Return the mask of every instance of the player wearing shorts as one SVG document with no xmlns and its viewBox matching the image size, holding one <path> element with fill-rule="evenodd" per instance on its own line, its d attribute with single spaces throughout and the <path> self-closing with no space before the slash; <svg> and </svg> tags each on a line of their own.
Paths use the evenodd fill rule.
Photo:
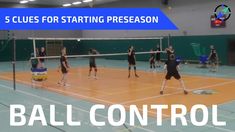
<svg viewBox="0 0 235 132">
<path fill-rule="evenodd" d="M 211 51 L 208 59 L 211 66 L 211 67 L 210 71 L 212 72 L 216 72 L 217 71 L 218 63 L 218 55 L 216 51 L 216 50 L 213 45 L 210 46 L 211 50 Z"/>
<path fill-rule="evenodd" d="M 184 94 L 188 94 L 188 93 L 185 87 L 183 80 L 181 80 L 181 77 L 178 70 L 179 70 L 179 62 L 176 61 L 174 54 L 173 54 L 169 56 L 169 60 L 166 63 L 164 69 L 168 70 L 167 71 L 167 73 L 163 82 L 160 93 L 162 95 L 166 85 L 167 81 L 171 79 L 173 76 L 177 81 L 178 79 L 180 83 L 182 88 L 183 88 L 184 92 Z"/>
<path fill-rule="evenodd" d="M 129 65 L 128 70 L 129 71 L 128 78 L 130 78 L 131 67 L 135 67 L 134 68 L 135 77 L 139 77 L 136 72 L 136 64 L 135 51 L 133 46 L 130 46 L 128 50 L 128 61 Z"/>
<path fill-rule="evenodd" d="M 57 83 L 60 84 L 66 87 L 70 85 L 67 84 L 67 75 L 69 70 L 69 66 L 68 61 L 66 55 L 66 48 L 64 47 L 61 51 L 60 66 L 59 65 L 62 75 L 62 76 L 61 80 Z"/>
<path fill-rule="evenodd" d="M 152 69 L 155 70 L 155 53 L 153 49 L 151 49 L 150 52 L 150 57 L 149 61 L 150 65 L 150 72 Z"/>
<path fill-rule="evenodd" d="M 89 75 L 88 75 L 90 78 L 91 74 L 93 68 L 94 70 L 94 78 L 97 79 L 97 71 L 96 60 L 95 56 L 90 56 L 89 61 Z M 94 49 L 90 49 L 88 53 L 90 55 L 95 55 L 100 53 Z"/>
<path fill-rule="evenodd" d="M 160 52 L 161 50 L 159 45 L 157 45 L 157 47 L 156 52 L 157 50 L 156 57 L 156 61 L 157 63 L 156 67 L 158 68 L 162 67 L 160 66 L 161 62 L 161 53 Z"/>
</svg>

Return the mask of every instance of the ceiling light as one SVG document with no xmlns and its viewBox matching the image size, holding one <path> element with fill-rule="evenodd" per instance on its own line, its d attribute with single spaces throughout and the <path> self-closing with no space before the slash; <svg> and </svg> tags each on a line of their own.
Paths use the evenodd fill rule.
<svg viewBox="0 0 235 132">
<path fill-rule="evenodd" d="M 71 4 L 67 3 L 68 4 L 64 4 L 61 6 L 66 7 L 71 6 Z"/>
<path fill-rule="evenodd" d="M 83 0 L 84 3 L 92 2 L 94 0 Z"/>
<path fill-rule="evenodd" d="M 78 1 L 76 2 L 71 3 L 74 5 L 78 5 L 82 3 L 83 2 Z"/>
<path fill-rule="evenodd" d="M 27 1 L 33 2 L 36 0 L 29 0 Z"/>
<path fill-rule="evenodd" d="M 26 0 L 22 0 L 21 2 L 20 0 L 20 4 L 24 4 L 30 2 Z"/>
</svg>

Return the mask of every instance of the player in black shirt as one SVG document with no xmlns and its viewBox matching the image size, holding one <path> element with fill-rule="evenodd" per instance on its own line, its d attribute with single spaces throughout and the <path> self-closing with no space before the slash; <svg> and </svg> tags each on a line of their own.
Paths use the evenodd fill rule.
<svg viewBox="0 0 235 132">
<path fill-rule="evenodd" d="M 39 52 L 39 57 L 45 57 L 46 56 L 46 52 L 44 47 L 41 47 L 41 50 Z M 45 65 L 44 66 L 45 60 L 44 58 L 41 58 L 39 59 L 40 63 L 42 69 Z"/>
<path fill-rule="evenodd" d="M 150 52 L 150 57 L 149 61 L 150 65 L 150 72 L 152 69 L 155 70 L 155 53 L 153 49 L 151 49 Z"/>
<path fill-rule="evenodd" d="M 181 80 L 181 77 L 178 71 L 179 69 L 179 62 L 176 61 L 174 54 L 172 54 L 169 56 L 169 60 L 166 63 L 164 69 L 168 70 L 167 71 L 167 75 L 166 73 L 165 80 L 163 82 L 160 93 L 162 95 L 166 85 L 167 81 L 171 79 L 173 77 L 178 80 L 179 80 L 180 83 L 184 91 L 184 94 L 188 94 L 188 93 L 185 87 L 183 80 Z"/>
<path fill-rule="evenodd" d="M 173 48 L 174 47 L 170 45 L 167 49 L 166 47 L 166 51 L 168 56 L 168 60 L 170 60 L 170 56 L 173 54 L 174 56 L 175 52 Z"/>
<path fill-rule="evenodd" d="M 210 46 L 211 50 L 211 51 L 208 59 L 211 65 L 211 70 L 209 71 L 216 72 L 217 71 L 218 63 L 218 55 L 216 51 L 216 50 L 213 45 Z"/>
<path fill-rule="evenodd" d="M 31 65 L 31 70 L 38 68 L 38 64 L 39 60 L 38 58 L 34 58 L 34 53 L 31 53 L 31 59 L 30 57 L 29 61 Z M 33 59 L 32 60 L 32 58 L 33 58 Z"/>
<path fill-rule="evenodd" d="M 161 50 L 159 45 L 157 45 L 157 47 L 156 52 L 157 50 L 156 56 L 157 66 L 155 67 L 159 68 L 161 63 L 161 53 L 160 52 Z"/>
<path fill-rule="evenodd" d="M 66 48 L 64 47 L 61 51 L 60 66 L 59 66 L 61 70 L 62 74 L 62 78 L 61 79 L 58 83 L 58 84 L 62 84 L 64 86 L 69 86 L 67 83 L 67 75 L 69 70 L 69 66 L 68 61 L 66 55 Z"/>
<path fill-rule="evenodd" d="M 134 67 L 135 77 L 139 77 L 136 72 L 136 64 L 135 51 L 133 46 L 130 46 L 128 50 L 128 60 L 129 66 L 128 70 L 129 70 L 128 78 L 130 78 L 131 67 L 133 66 Z"/>
<path fill-rule="evenodd" d="M 93 68 L 95 72 L 94 73 L 94 78 L 97 79 L 97 69 L 96 60 L 95 56 L 91 56 L 89 59 L 89 68 L 90 66 L 89 71 L 89 75 L 88 75 L 90 78 L 91 74 Z M 98 51 L 94 49 L 90 49 L 88 53 L 90 55 L 95 55 L 100 53 Z"/>
</svg>

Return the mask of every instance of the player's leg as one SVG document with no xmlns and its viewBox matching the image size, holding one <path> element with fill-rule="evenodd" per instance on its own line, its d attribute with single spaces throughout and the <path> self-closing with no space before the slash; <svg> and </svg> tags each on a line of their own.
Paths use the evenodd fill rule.
<svg viewBox="0 0 235 132">
<path fill-rule="evenodd" d="M 216 58 L 213 63 L 213 70 L 212 68 L 213 72 L 217 72 L 218 68 L 218 62 Z"/>
<path fill-rule="evenodd" d="M 58 84 L 63 84 L 64 82 L 64 75 L 65 69 L 63 68 L 61 68 L 61 71 L 62 75 L 60 81 L 59 80 Z"/>
<path fill-rule="evenodd" d="M 92 76 L 91 75 L 92 70 L 92 66 L 90 62 L 89 67 L 89 72 L 88 77 Z"/>
<path fill-rule="evenodd" d="M 157 61 L 153 60 L 153 68 L 154 70 L 152 71 L 156 71 L 156 62 Z"/>
<path fill-rule="evenodd" d="M 157 61 L 156 67 L 159 68 L 160 66 L 160 62 L 161 64 L 160 59 L 160 55 L 157 55 L 156 58 L 156 63 Z"/>
<path fill-rule="evenodd" d="M 161 87 L 160 94 L 163 95 L 164 90 L 166 86 L 167 80 L 168 79 L 164 79 Z"/>
<path fill-rule="evenodd" d="M 97 79 L 97 70 L 98 72 L 96 65 L 94 68 L 94 78 Z"/>
<path fill-rule="evenodd" d="M 134 69 L 135 77 L 139 77 L 137 74 L 137 70 L 136 65 L 134 65 Z"/>
<path fill-rule="evenodd" d="M 131 64 L 129 62 L 128 69 L 128 78 L 130 78 L 131 66 Z"/>
<path fill-rule="evenodd" d="M 152 64 L 151 59 L 149 63 L 150 63 L 150 71 L 152 68 Z"/>
<path fill-rule="evenodd" d="M 210 72 L 213 72 L 215 66 L 214 61 L 213 59 L 210 59 Z"/>
<path fill-rule="evenodd" d="M 149 61 L 150 67 L 149 71 L 150 73 L 153 67 L 152 62 L 152 60 Z"/>
<path fill-rule="evenodd" d="M 63 73 L 64 83 L 63 85 L 66 87 L 70 85 L 67 83 L 67 73 Z"/>
<path fill-rule="evenodd" d="M 160 92 L 161 95 L 163 95 L 164 90 L 166 86 L 168 80 L 170 80 L 172 76 L 171 74 L 167 72 L 167 73 L 164 80 L 163 80 Z"/>
<path fill-rule="evenodd" d="M 181 85 L 182 89 L 183 87 L 184 93 L 184 94 L 188 94 L 188 92 L 186 88 L 183 80 L 181 79 L 179 79 L 179 81 Z"/>
<path fill-rule="evenodd" d="M 182 88 L 184 92 L 184 94 L 188 94 L 188 90 L 187 92 L 184 81 L 182 80 L 180 74 L 178 72 L 174 74 L 174 78 L 178 80 L 179 81 Z"/>
</svg>

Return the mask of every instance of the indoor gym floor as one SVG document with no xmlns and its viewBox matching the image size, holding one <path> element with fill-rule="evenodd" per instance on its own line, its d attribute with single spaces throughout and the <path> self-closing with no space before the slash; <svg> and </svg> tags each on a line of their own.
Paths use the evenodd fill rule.
<svg viewBox="0 0 235 132">
<path fill-rule="evenodd" d="M 68 88 L 64 88 L 57 85 L 60 75 L 56 70 L 58 64 L 58 60 L 49 60 L 46 64 L 49 69 L 48 75 L 49 79 L 45 82 L 41 88 L 31 88 L 31 75 L 28 69 L 30 69 L 26 62 L 17 62 L 17 90 L 15 93 L 12 89 L 12 81 L 11 62 L 5 62 L 1 63 L 0 68 L 2 70 L 0 74 L 1 81 L 0 82 L 0 127 L 6 132 L 23 131 L 43 131 L 47 132 L 60 131 L 72 132 L 78 130 L 83 130 L 107 132 L 114 131 L 127 131 L 126 127 L 112 127 L 108 125 L 105 127 L 94 127 L 89 122 L 89 110 L 91 106 L 97 103 L 100 103 L 108 105 L 115 104 L 122 104 L 126 106 L 133 104 L 140 106 L 144 104 L 184 104 L 189 107 L 195 104 L 205 104 L 210 107 L 213 104 L 219 104 L 219 119 L 227 121 L 227 127 L 213 127 L 210 122 L 206 127 L 196 127 L 191 125 L 184 127 L 179 125 L 176 127 L 170 127 L 170 121 L 168 117 L 170 116 L 170 110 L 164 111 L 164 122 L 162 127 L 157 127 L 155 123 L 157 121 L 154 117 L 155 112 L 150 110 L 149 126 L 145 127 L 137 126 L 133 127 L 129 127 L 127 122 L 126 126 L 134 132 L 150 131 L 148 132 L 173 132 L 190 131 L 213 132 L 235 132 L 235 91 L 234 87 L 235 83 L 235 67 L 221 66 L 218 73 L 212 73 L 208 72 L 208 69 L 200 69 L 195 65 L 182 65 L 183 79 L 189 91 L 192 91 L 199 89 L 211 89 L 216 91 L 216 93 L 212 95 L 196 95 L 191 92 L 189 95 L 184 95 L 177 81 L 173 80 L 169 82 L 163 96 L 159 96 L 159 90 L 164 76 L 163 72 L 153 73 L 146 71 L 149 67 L 147 62 L 138 62 L 138 73 L 141 78 L 133 78 L 127 79 L 126 61 L 98 59 L 97 65 L 101 64 L 98 73 L 98 80 L 88 79 L 87 75 L 88 71 L 86 59 L 74 59 L 69 61 L 72 66 L 69 76 L 69 83 L 72 85 Z M 46 110 L 47 116 L 49 113 L 49 104 L 55 104 L 57 109 L 57 118 L 65 121 L 65 104 L 72 104 L 77 115 L 78 119 L 83 123 L 81 127 L 71 127 L 67 126 L 61 127 L 43 127 L 39 124 L 33 127 L 9 127 L 9 120 L 9 107 L 10 104 L 23 104 L 27 106 L 27 112 L 29 115 L 34 104 L 42 104 Z M 97 116 L 99 119 L 107 121 L 107 112 L 100 112 Z M 200 112 L 197 117 L 200 119 Z"/>
</svg>

